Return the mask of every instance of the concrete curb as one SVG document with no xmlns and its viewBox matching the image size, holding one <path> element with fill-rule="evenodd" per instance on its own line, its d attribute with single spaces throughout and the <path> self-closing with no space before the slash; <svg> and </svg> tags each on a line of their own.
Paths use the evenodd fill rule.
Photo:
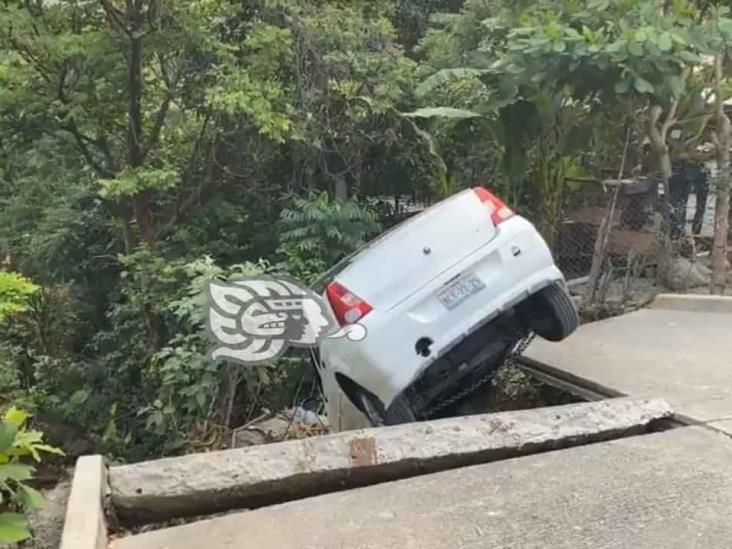
<svg viewBox="0 0 732 549">
<path fill-rule="evenodd" d="M 579 445 L 646 431 L 648 423 L 672 416 L 671 408 L 662 400 L 620 398 L 595 402 L 457 418 L 340 433 L 327 436 L 204 454 L 190 455 L 110 468 L 109 475 L 112 502 L 119 517 L 132 522 L 150 522 L 178 516 L 198 515 L 238 508 L 251 508 L 335 491 L 548 450 Z"/>
<path fill-rule="evenodd" d="M 82 456 L 77 460 L 70 495 L 68 501 L 65 522 L 60 545 L 60 549 L 104 549 L 108 546 L 106 521 L 104 510 L 104 499 L 107 489 L 107 472 L 102 455 Z"/>
<path fill-rule="evenodd" d="M 724 296 L 704 295 L 682 294 L 659 294 L 651 304 L 651 308 L 694 312 L 723 313 L 732 314 L 732 297 Z"/>
</svg>

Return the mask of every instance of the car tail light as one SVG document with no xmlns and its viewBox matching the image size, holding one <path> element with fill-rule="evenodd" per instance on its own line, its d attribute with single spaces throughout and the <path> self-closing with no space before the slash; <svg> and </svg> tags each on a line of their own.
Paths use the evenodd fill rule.
<svg viewBox="0 0 732 549">
<path fill-rule="evenodd" d="M 338 282 L 331 282 L 326 289 L 326 294 L 333 310 L 337 320 L 342 325 L 355 323 L 369 313 L 373 309 L 368 303 L 351 292 Z"/>
<path fill-rule="evenodd" d="M 482 202 L 491 208 L 491 219 L 494 225 L 497 225 L 515 215 L 513 211 L 506 206 L 504 202 L 483 187 L 475 187 L 473 190 L 480 200 Z"/>
</svg>

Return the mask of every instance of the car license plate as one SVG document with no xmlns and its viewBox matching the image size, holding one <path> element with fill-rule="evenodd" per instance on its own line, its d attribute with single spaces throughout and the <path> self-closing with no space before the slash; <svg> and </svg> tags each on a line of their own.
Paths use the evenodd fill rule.
<svg viewBox="0 0 732 549">
<path fill-rule="evenodd" d="M 446 288 L 442 289 L 437 293 L 437 297 L 444 306 L 451 310 L 455 308 L 461 303 L 471 296 L 481 291 L 485 288 L 485 284 L 476 276 L 472 274 L 468 274 L 459 279 Z"/>
</svg>

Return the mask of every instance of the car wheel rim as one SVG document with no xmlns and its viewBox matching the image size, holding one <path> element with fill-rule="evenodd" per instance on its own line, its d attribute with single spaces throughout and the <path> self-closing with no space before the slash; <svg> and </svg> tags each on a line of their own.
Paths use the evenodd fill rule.
<svg viewBox="0 0 732 549">
<path fill-rule="evenodd" d="M 360 398 L 361 404 L 365 415 L 366 415 L 372 425 L 377 426 L 383 425 L 383 419 L 374 407 L 373 404 L 367 396 L 361 393 Z"/>
</svg>

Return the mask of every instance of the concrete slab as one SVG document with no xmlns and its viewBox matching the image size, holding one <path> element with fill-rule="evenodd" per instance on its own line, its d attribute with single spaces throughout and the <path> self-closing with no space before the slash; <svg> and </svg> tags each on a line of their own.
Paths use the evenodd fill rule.
<svg viewBox="0 0 732 549">
<path fill-rule="evenodd" d="M 729 547 L 732 536 L 732 466 L 732 439 L 700 427 L 686 427 L 668 431 L 490 463 L 311 498 L 168 529 L 145 533 L 113 542 L 111 549 L 286 549 L 291 548 L 314 549 L 369 548 L 378 549 L 441 549 L 447 547 L 499 547 L 507 549 L 555 548 L 676 549 Z"/>
<path fill-rule="evenodd" d="M 667 400 L 676 413 L 699 422 L 707 422 L 732 418 L 732 314 L 727 314 L 659 308 L 642 310 L 629 314 L 582 326 L 576 333 L 562 343 L 550 343 L 537 338 L 527 350 L 524 356 L 586 381 L 590 385 L 604 388 L 608 394 L 622 394 L 637 397 L 658 397 Z"/>
<path fill-rule="evenodd" d="M 105 549 L 107 545 L 107 530 L 103 502 L 106 492 L 106 468 L 102 456 L 98 455 L 82 456 L 77 460 L 68 501 L 63 531 L 60 545 L 60 549 Z"/>
<path fill-rule="evenodd" d="M 259 506 L 452 468 L 608 439 L 644 431 L 650 422 L 672 416 L 671 408 L 664 401 L 623 398 L 596 402 L 464 417 L 334 434 L 329 436 L 216 452 L 170 458 L 110 468 L 109 475 L 112 502 L 118 516 L 132 522 L 146 522 L 179 516 L 208 514 L 222 510 Z"/>
</svg>

